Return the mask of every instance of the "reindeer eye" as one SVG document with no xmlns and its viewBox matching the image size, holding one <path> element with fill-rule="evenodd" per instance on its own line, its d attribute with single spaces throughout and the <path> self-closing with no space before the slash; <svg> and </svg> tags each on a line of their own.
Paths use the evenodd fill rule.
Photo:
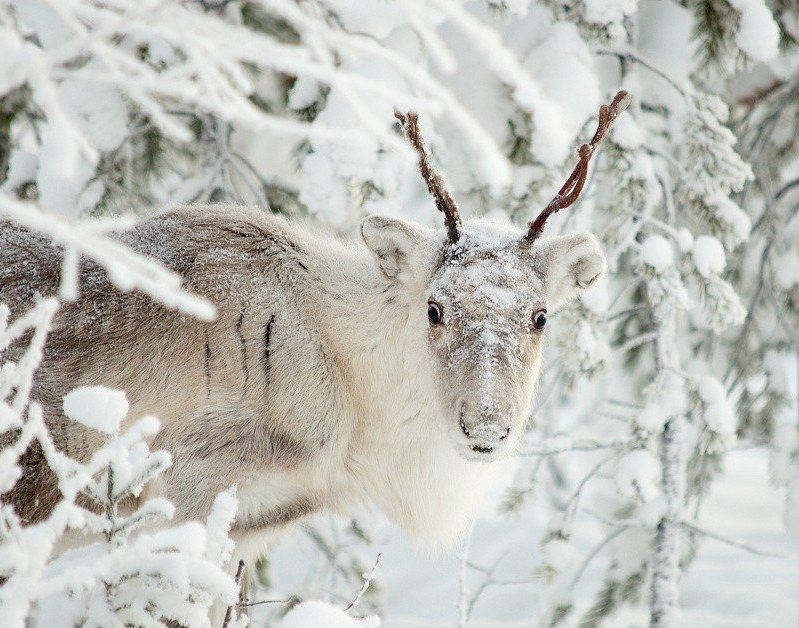
<svg viewBox="0 0 799 628">
<path fill-rule="evenodd" d="M 535 330 L 543 330 L 545 326 L 547 318 L 545 309 L 542 309 L 535 312 L 532 317 L 533 326 Z"/>
<path fill-rule="evenodd" d="M 437 303 L 433 301 L 428 301 L 428 318 L 431 324 L 437 325 L 441 323 L 443 319 L 443 310 L 441 306 Z"/>
</svg>

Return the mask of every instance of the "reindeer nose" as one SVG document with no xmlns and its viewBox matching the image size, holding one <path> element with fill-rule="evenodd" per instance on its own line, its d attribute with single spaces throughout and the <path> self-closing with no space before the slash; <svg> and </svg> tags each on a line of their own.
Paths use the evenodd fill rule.
<svg viewBox="0 0 799 628">
<path fill-rule="evenodd" d="M 471 438 L 472 434 L 466 426 L 466 425 L 462 417 L 459 422 L 462 431 L 466 436 Z M 510 427 L 507 427 L 504 432 L 504 433 L 499 436 L 499 440 L 504 440 L 509 436 L 511 429 Z"/>
<path fill-rule="evenodd" d="M 509 407 L 501 409 L 496 407 L 483 404 L 473 405 L 463 398 L 458 404 L 459 425 L 464 435 L 468 438 L 470 449 L 475 452 L 483 454 L 488 454 L 498 447 L 500 442 L 508 437 L 511 431 L 512 413 Z"/>
<path fill-rule="evenodd" d="M 499 442 L 507 438 L 510 432 L 510 427 L 504 427 L 493 420 L 485 419 L 473 426 L 467 427 L 464 417 L 465 403 L 462 407 L 461 415 L 459 424 L 462 431 L 469 439 L 472 443 L 471 447 L 472 451 L 479 453 L 491 453 Z"/>
</svg>

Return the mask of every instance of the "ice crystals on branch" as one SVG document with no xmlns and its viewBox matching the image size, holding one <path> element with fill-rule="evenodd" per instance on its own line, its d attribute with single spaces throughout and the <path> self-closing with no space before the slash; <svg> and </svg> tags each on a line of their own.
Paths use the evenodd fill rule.
<svg viewBox="0 0 799 628">
<path fill-rule="evenodd" d="M 746 240 L 751 224 L 749 218 L 729 197 L 732 192 L 739 192 L 747 181 L 753 178 L 753 171 L 734 150 L 736 139 L 733 133 L 724 124 L 729 115 L 728 107 L 716 96 L 697 92 L 688 96 L 687 109 L 683 119 L 683 141 L 680 147 L 681 184 L 677 192 L 687 207 L 694 210 L 698 217 L 710 227 L 713 234 L 730 246 L 734 246 Z"/>
</svg>

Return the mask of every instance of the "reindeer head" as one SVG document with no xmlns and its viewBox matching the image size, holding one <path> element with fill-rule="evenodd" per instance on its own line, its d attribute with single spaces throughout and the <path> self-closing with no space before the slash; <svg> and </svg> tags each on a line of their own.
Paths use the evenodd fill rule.
<svg viewBox="0 0 799 628">
<path fill-rule="evenodd" d="M 604 256 L 597 240 L 591 233 L 541 239 L 532 245 L 521 230 L 479 221 L 467 222 L 455 247 L 447 238 L 396 219 L 375 216 L 366 219 L 362 225 L 363 238 L 374 253 L 386 278 L 400 284 L 409 297 L 411 324 L 427 346 L 436 395 L 455 447 L 465 457 L 489 461 L 510 452 L 521 434 L 530 409 L 533 388 L 539 372 L 547 315 L 574 296 L 579 290 L 592 284 L 604 271 Z"/>
<path fill-rule="evenodd" d="M 415 114 L 397 114 L 419 155 L 421 172 L 447 222 L 445 236 L 396 219 L 373 216 L 362 222 L 362 234 L 386 278 L 405 287 L 409 296 L 411 322 L 427 345 L 442 416 L 457 451 L 465 458 L 490 461 L 509 453 L 520 437 L 530 409 L 534 384 L 538 377 L 547 315 L 596 281 L 605 269 L 605 259 L 596 237 L 588 233 L 539 239 L 547 217 L 575 202 L 586 179 L 588 163 L 595 147 L 630 98 L 621 91 L 610 105 L 600 109 L 598 129 L 591 142 L 580 147 L 580 162 L 555 198 L 528 227 L 527 231 L 480 221 L 461 222 L 457 209 L 437 172 L 430 166 L 419 132 Z"/>
</svg>

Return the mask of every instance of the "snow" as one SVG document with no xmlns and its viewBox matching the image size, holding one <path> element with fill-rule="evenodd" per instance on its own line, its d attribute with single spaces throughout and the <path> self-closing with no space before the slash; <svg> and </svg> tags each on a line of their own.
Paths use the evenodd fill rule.
<svg viewBox="0 0 799 628">
<path fill-rule="evenodd" d="M 692 251 L 692 257 L 697 270 L 703 277 L 708 278 L 719 275 L 724 269 L 726 265 L 726 259 L 723 244 L 716 238 L 711 236 L 701 235 L 695 239 Z"/>
<path fill-rule="evenodd" d="M 794 187 L 777 199 L 772 194 L 795 177 L 796 159 L 772 165 L 753 152 L 747 133 L 766 130 L 770 96 L 743 115 L 735 91 L 753 75 L 760 86 L 784 78 L 774 94 L 786 93 L 796 72 L 796 53 L 778 51 L 779 27 L 765 0 L 734 0 L 730 56 L 704 73 L 697 65 L 697 18 L 689 7 L 647 0 L 586 0 L 576 3 L 487 2 L 330 0 L 315 4 L 268 0 L 265 10 L 292 29 L 286 38 L 242 27 L 241 2 L 218 12 L 196 3 L 13 0 L 0 9 L 0 96 L 27 82 L 31 96 L 25 112 L 9 125 L 9 172 L 0 192 L 0 215 L 51 238 L 64 249 L 59 298 L 79 300 L 78 270 L 88 260 L 98 263 L 121 290 L 138 290 L 190 316 L 213 320 L 212 304 L 187 292 L 179 277 L 108 238 L 123 222 L 86 220 L 95 213 L 150 212 L 156 207 L 205 200 L 212 194 L 265 207 L 282 194 L 292 199 L 285 213 L 306 212 L 346 234 L 365 212 L 388 213 L 432 225 L 440 222 L 391 115 L 393 106 L 418 109 L 432 155 L 466 216 L 488 215 L 505 224 L 520 224 L 540 209 L 574 163 L 574 148 L 590 136 L 598 104 L 621 82 L 636 98 L 595 160 L 582 199 L 548 226 L 548 234 L 585 230 L 600 234 L 614 270 L 603 284 L 550 320 L 530 440 L 558 450 L 509 460 L 506 480 L 522 495 L 511 515 L 488 510 L 476 528 L 468 559 L 415 554 L 395 530 L 382 526 L 372 541 L 388 554 L 378 578 L 386 626 L 450 626 L 468 613 L 462 602 L 478 594 L 467 625 L 498 627 L 546 622 L 560 603 L 576 604 L 563 625 L 577 625 L 609 577 L 635 577 L 651 559 L 651 537 L 667 503 L 659 488 L 658 437 L 668 417 L 687 417 L 686 448 L 707 448 L 725 467 L 709 485 L 699 525 L 788 556 L 785 560 L 753 556 L 700 534 L 698 559 L 681 575 L 684 625 L 780 626 L 796 624 L 797 547 L 780 526 L 799 534 L 795 349 L 792 301 L 799 285 L 796 221 L 779 214 L 796 201 Z M 152 499 L 116 521 L 129 537 L 87 544 L 53 561 L 52 545 L 68 526 L 102 534 L 113 528 L 107 520 L 68 504 L 43 526 L 20 526 L 8 508 L 0 509 L 0 577 L 13 574 L 0 589 L 0 613 L 11 626 L 22 626 L 32 604 L 41 612 L 31 625 L 117 622 L 107 583 L 132 624 L 148 624 L 146 599 L 177 614 L 184 625 L 203 625 L 212 599 L 233 600 L 236 590 L 221 566 L 233 557 L 229 532 L 237 507 L 234 488 L 221 493 L 207 521 L 155 532 L 175 510 L 166 501 Z M 0 350 L 34 332 L 35 340 L 19 361 L 0 364 L 0 432 L 22 427 L 24 437 L 40 440 L 69 497 L 88 485 L 142 496 L 149 469 L 165 472 L 171 457 L 148 449 L 159 423 L 146 418 L 117 435 L 128 409 L 122 391 L 77 389 L 64 400 L 65 414 L 113 437 L 86 466 L 70 461 L 53 448 L 30 386 L 54 308 L 49 312 L 15 313 L 9 328 L 0 305 Z M 296 625 L 365 626 L 378 622 L 343 609 L 358 589 L 363 568 L 352 556 L 374 553 L 359 540 L 334 545 L 349 525 L 339 521 L 331 538 L 333 568 L 313 543 L 285 560 L 311 575 L 271 580 L 287 596 L 312 587 L 315 597 L 340 601 L 302 603 L 282 621 Z M 477 263 L 461 276 L 482 306 L 523 310 L 542 287 L 536 277 L 498 276 Z M 487 406 L 502 389 L 491 350 L 507 349 L 507 329 L 495 315 L 474 323 L 482 343 L 480 392 Z M 735 443 L 739 394 L 755 397 L 751 412 L 769 411 L 770 451 Z M 144 131 L 164 134 L 166 166 L 157 174 L 138 169 Z M 604 622 L 610 625 L 644 625 L 648 579 L 641 599 Z M 0 490 L 21 476 L 16 448 L 0 452 Z M 753 291 L 763 286 L 767 313 L 755 311 L 748 328 L 722 333 L 745 318 Z M 171 588 L 148 582 L 123 584 L 143 566 L 162 576 Z M 792 101 L 787 99 L 774 137 L 791 138 Z M 763 211 L 786 222 L 764 237 Z M 744 187 L 753 177 L 747 158 L 773 179 Z M 497 426 L 477 425 L 475 434 L 488 442 L 498 437 Z M 785 9 L 778 18 L 796 35 L 796 12 Z M 736 350 L 748 369 L 726 371 Z M 775 145 L 765 134 L 756 145 L 766 156 Z M 779 410 L 766 409 L 769 394 L 786 402 Z M 761 253 L 769 252 L 762 282 L 757 272 Z M 483 244 L 497 235 L 481 231 L 469 234 Z M 295 112 L 318 104 L 314 118 Z M 508 497 L 498 486 L 495 507 Z M 623 64 L 606 50 L 628 54 Z M 766 458 L 777 489 L 767 482 Z M 456 590 L 462 572 L 467 590 Z M 720 279 L 729 261 L 729 282 Z"/>
<path fill-rule="evenodd" d="M 678 248 L 681 253 L 689 253 L 693 250 L 694 244 L 694 235 L 686 228 L 680 228 L 676 234 L 676 240 Z"/>
<path fill-rule="evenodd" d="M 777 56 L 780 39 L 779 28 L 770 10 L 762 0 L 730 0 L 729 4 L 740 13 L 739 27 L 735 37 L 736 44 L 750 57 L 756 61 L 767 61 Z"/>
<path fill-rule="evenodd" d="M 799 538 L 799 477 L 789 484 L 787 491 L 784 518 L 785 525 L 788 530 L 794 537 Z"/>
<path fill-rule="evenodd" d="M 728 452 L 720 482 L 713 484 L 698 521 L 702 527 L 768 551 L 785 554 L 784 559 L 758 556 L 710 538 L 700 539 L 697 558 L 686 571 L 681 582 L 684 626 L 760 628 L 793 625 L 799 610 L 795 589 L 799 576 L 799 542 L 787 535 L 782 520 L 784 493 L 769 482 L 766 451 L 758 448 Z M 468 625 L 483 628 L 517 628 L 536 624 L 542 615 L 547 597 L 541 578 L 530 575 L 531 563 L 541 563 L 544 549 L 537 540 L 550 532 L 548 507 L 535 499 L 524 512 L 524 524 L 498 516 L 494 507 L 486 507 L 476 525 L 469 554 L 470 563 L 480 567 L 497 567 L 494 575 L 499 584 L 487 587 L 477 602 Z M 415 548 L 411 542 L 386 521 L 371 522 L 370 533 L 380 541 L 383 560 L 378 580 L 383 592 L 382 628 L 445 627 L 457 625 L 459 600 L 458 577 L 461 565 L 458 553 L 431 556 Z M 271 555 L 278 592 L 290 592 L 293 582 L 305 579 L 315 545 L 300 535 L 290 535 Z M 632 528 L 617 539 L 611 554 L 620 562 L 620 574 L 634 572 L 652 539 L 646 528 Z M 555 546 L 577 557 L 578 564 L 606 535 L 596 518 L 584 515 L 574 523 L 571 541 Z M 589 565 L 573 596 L 579 614 L 590 607 L 601 584 L 604 570 L 610 557 L 599 557 Z M 648 624 L 648 610 L 644 601 L 623 614 L 611 617 L 607 625 L 642 626 Z M 478 570 L 468 570 L 468 590 L 473 593 L 481 582 Z M 252 614 L 256 626 L 266 625 L 261 608 Z M 503 497 L 499 488 L 496 493 L 497 503 Z"/>
<path fill-rule="evenodd" d="M 290 610 L 280 622 L 277 628 L 378 628 L 382 625 L 377 617 L 354 618 L 339 608 L 321 601 L 307 601 L 299 604 Z"/>
<path fill-rule="evenodd" d="M 558 572 L 569 568 L 575 561 L 577 556 L 577 552 L 572 544 L 566 540 L 555 537 L 546 541 L 541 548 L 541 564 Z"/>
<path fill-rule="evenodd" d="M 4 94 L 9 92 L 24 82 L 26 75 L 24 59 L 25 49 L 25 45 L 19 36 L 10 35 L 0 38 L 0 93 Z"/>
<path fill-rule="evenodd" d="M 657 273 L 662 273 L 674 265 L 674 255 L 672 246 L 665 237 L 656 234 L 648 237 L 642 243 L 639 250 L 640 258 L 642 262 L 650 267 Z"/>
<path fill-rule="evenodd" d="M 627 150 L 634 150 L 638 148 L 643 144 L 644 138 L 643 132 L 632 116 L 622 116 L 615 122 L 611 132 L 611 136 L 614 143 Z"/>
<path fill-rule="evenodd" d="M 616 487 L 623 496 L 630 497 L 638 497 L 644 502 L 649 502 L 655 499 L 660 493 L 658 486 L 660 478 L 660 463 L 648 450 L 635 450 L 626 454 L 619 460 L 615 476 Z"/>
<path fill-rule="evenodd" d="M 799 251 L 787 250 L 781 256 L 781 262 L 775 270 L 775 277 L 779 286 L 784 290 L 790 290 L 799 284 Z"/>
<path fill-rule="evenodd" d="M 612 22 L 620 22 L 625 18 L 635 13 L 638 4 L 638 0 L 585 0 L 585 16 L 587 21 L 599 24 L 604 24 Z"/>
<path fill-rule="evenodd" d="M 125 392 L 108 388 L 103 386 L 85 386 L 74 389 L 64 397 L 63 404 L 64 412 L 69 418 L 89 427 L 111 434 L 118 430 L 123 419 L 127 416 L 129 405 Z"/>
<path fill-rule="evenodd" d="M 703 418 L 709 429 L 718 436 L 724 446 L 728 446 L 734 442 L 737 425 L 737 417 L 733 405 L 729 402 L 725 388 L 715 377 L 705 376 L 698 381 L 698 392 L 700 397 L 705 404 Z"/>
<path fill-rule="evenodd" d="M 645 406 L 643 410 L 636 416 L 635 421 L 636 425 L 645 430 L 655 433 L 661 431 L 665 422 L 668 417 L 664 410 L 661 407 L 659 403 L 650 401 Z"/>
<path fill-rule="evenodd" d="M 588 48 L 572 24 L 560 22 L 553 25 L 543 40 L 530 50 L 524 62 L 525 66 L 540 85 L 547 85 L 549 94 L 557 94 L 557 98 L 546 101 L 539 97 L 522 100 L 522 104 L 534 113 L 534 129 L 531 150 L 535 159 L 546 166 L 555 166 L 572 157 L 574 148 L 573 139 L 587 118 L 595 115 L 600 103 L 599 86 L 592 68 L 592 61 Z M 569 102 L 571 107 L 564 107 L 559 103 Z"/>
<path fill-rule="evenodd" d="M 114 87 L 100 82 L 83 79 L 68 79 L 59 83 L 58 92 L 59 102 L 81 133 L 100 151 L 110 151 L 118 148 L 127 137 L 128 111 L 118 90 Z"/>
<path fill-rule="evenodd" d="M 715 191 L 707 195 L 706 199 L 708 206 L 729 232 L 729 243 L 732 248 L 747 240 L 750 234 L 752 225 L 751 220 L 747 213 L 737 204 L 725 194 L 719 191 Z"/>
<path fill-rule="evenodd" d="M 311 78 L 307 77 L 299 77 L 297 79 L 289 92 L 289 98 L 288 103 L 289 107 L 295 110 L 302 110 L 314 104 L 321 96 L 320 86 L 318 82 Z"/>
</svg>

